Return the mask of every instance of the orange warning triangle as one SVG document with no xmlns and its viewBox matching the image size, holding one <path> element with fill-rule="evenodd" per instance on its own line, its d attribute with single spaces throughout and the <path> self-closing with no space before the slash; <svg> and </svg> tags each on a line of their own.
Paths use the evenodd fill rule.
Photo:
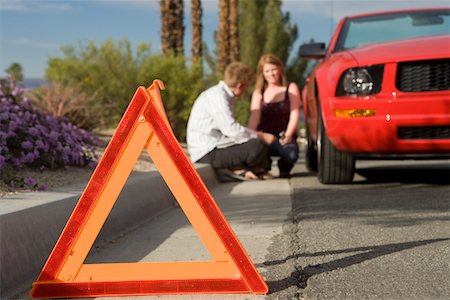
<svg viewBox="0 0 450 300">
<path fill-rule="evenodd" d="M 244 293 L 267 294 L 268 287 L 254 266 L 198 174 L 178 143 L 169 125 L 160 96 L 159 88 L 163 88 L 162 81 L 156 80 L 149 89 L 139 87 L 134 96 L 107 148 L 41 272 L 30 293 L 31 298 L 55 298 L 158 294 L 213 293 Z M 212 261 L 174 262 L 159 262 L 83 264 L 92 246 L 129 176 L 139 156 L 145 148 L 176 199 L 212 257 Z"/>
</svg>

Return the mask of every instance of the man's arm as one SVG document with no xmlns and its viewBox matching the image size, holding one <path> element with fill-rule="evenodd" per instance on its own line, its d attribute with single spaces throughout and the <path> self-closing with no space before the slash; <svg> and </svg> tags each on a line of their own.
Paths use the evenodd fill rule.
<svg viewBox="0 0 450 300">
<path fill-rule="evenodd" d="M 210 100 L 208 110 L 209 108 L 210 113 L 214 118 L 216 125 L 223 135 L 232 139 L 237 143 L 241 143 L 246 141 L 252 138 L 256 138 L 257 136 L 255 131 L 243 126 L 237 122 L 233 116 L 232 109 L 226 98 L 221 95 L 214 95 Z"/>
<path fill-rule="evenodd" d="M 275 142 L 277 138 L 276 136 L 270 133 L 262 132 L 263 131 L 258 131 L 257 134 L 257 138 L 261 140 L 264 144 L 269 145 Z"/>
</svg>

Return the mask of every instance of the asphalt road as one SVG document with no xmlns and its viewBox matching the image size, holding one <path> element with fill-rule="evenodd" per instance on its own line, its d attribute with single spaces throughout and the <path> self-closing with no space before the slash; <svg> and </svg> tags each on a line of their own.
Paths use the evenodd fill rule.
<svg viewBox="0 0 450 300">
<path fill-rule="evenodd" d="M 450 299 L 450 161 L 362 161 L 357 164 L 357 175 L 352 185 L 321 185 L 313 174 L 306 172 L 302 158 L 294 169 L 294 175 L 290 180 L 280 179 L 265 181 L 220 184 L 212 190 L 212 194 L 270 288 L 269 295 L 181 295 L 126 297 L 121 299 L 197 299 L 201 300 L 284 299 L 347 299 L 419 300 Z M 140 262 L 201 260 L 208 259 L 208 254 L 180 209 L 175 208 L 99 248 L 93 248 L 86 262 Z M 18 299 L 27 299 L 25 294 Z M 100 299 L 119 299 L 114 297 Z"/>
<path fill-rule="evenodd" d="M 314 175 L 307 172 L 301 163 L 296 167 L 296 175 L 291 179 L 292 197 L 292 226 L 287 226 L 283 243 L 289 246 L 290 253 L 285 257 L 273 257 L 273 264 L 289 262 L 291 269 L 291 275 L 278 282 L 278 291 L 268 297 L 275 299 L 450 299 L 450 161 L 357 161 L 357 174 L 354 183 L 349 185 L 321 185 Z M 296 293 L 290 288 L 295 281 L 297 286 Z"/>
</svg>

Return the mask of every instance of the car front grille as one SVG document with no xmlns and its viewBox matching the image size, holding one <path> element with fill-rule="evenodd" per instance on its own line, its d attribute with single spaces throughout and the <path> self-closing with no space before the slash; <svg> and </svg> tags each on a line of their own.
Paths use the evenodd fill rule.
<svg viewBox="0 0 450 300">
<path fill-rule="evenodd" d="M 440 59 L 436 60 L 404 62 L 398 64 L 396 83 L 398 90 L 404 92 L 424 92 L 435 91 L 450 90 L 450 59 Z"/>
<path fill-rule="evenodd" d="M 398 127 L 397 133 L 399 139 L 423 139 L 427 140 L 434 139 L 450 139 L 450 126 L 447 126 L 422 126 Z"/>
</svg>

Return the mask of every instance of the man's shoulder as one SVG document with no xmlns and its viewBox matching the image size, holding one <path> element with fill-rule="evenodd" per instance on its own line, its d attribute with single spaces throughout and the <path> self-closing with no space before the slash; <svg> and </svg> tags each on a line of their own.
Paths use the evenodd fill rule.
<svg viewBox="0 0 450 300">
<path fill-rule="evenodd" d="M 223 83 L 222 85 L 219 81 L 219 83 L 214 85 L 215 86 L 212 86 L 205 91 L 206 92 L 224 92 L 225 90 L 223 86 Z"/>
<path fill-rule="evenodd" d="M 219 84 L 217 84 L 207 89 L 200 94 L 199 98 L 208 99 L 210 100 L 215 99 L 225 99 L 226 95 L 226 90 Z"/>
</svg>

